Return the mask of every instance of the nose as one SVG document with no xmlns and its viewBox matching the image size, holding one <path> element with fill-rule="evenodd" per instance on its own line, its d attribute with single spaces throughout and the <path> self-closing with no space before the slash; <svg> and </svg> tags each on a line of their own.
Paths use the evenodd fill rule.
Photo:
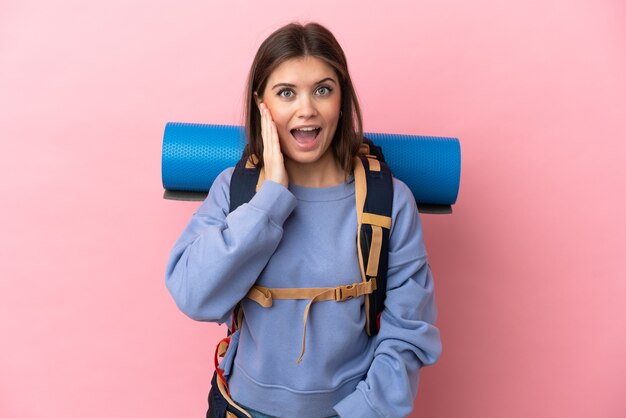
<svg viewBox="0 0 626 418">
<path fill-rule="evenodd" d="M 309 95 L 305 94 L 300 96 L 299 104 L 297 113 L 298 117 L 305 119 L 312 117 L 317 115 L 317 110 L 313 98 Z"/>
</svg>

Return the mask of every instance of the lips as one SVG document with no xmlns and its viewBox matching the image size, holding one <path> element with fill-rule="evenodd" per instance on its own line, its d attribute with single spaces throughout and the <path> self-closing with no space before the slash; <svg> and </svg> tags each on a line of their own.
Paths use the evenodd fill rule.
<svg viewBox="0 0 626 418">
<path fill-rule="evenodd" d="M 322 129 L 318 127 L 311 130 L 309 128 L 301 129 L 293 129 L 290 131 L 292 135 L 296 140 L 298 142 L 302 144 L 307 144 L 313 142 L 319 134 Z"/>
</svg>

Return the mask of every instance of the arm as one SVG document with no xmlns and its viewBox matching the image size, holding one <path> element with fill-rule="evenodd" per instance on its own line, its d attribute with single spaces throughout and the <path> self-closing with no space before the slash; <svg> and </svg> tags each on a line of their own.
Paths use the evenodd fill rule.
<svg viewBox="0 0 626 418">
<path fill-rule="evenodd" d="M 394 221 L 390 238 L 388 280 L 385 307 L 380 318 L 380 331 L 373 342 L 376 346 L 373 360 L 365 380 L 359 382 L 355 391 L 333 407 L 341 417 L 405 417 L 411 412 L 418 385 L 420 367 L 435 363 L 441 352 L 441 343 L 438 329 L 434 325 L 437 314 L 433 281 L 422 237 L 422 226 L 414 199 L 410 191 L 403 183 L 394 181 Z"/>
<path fill-rule="evenodd" d="M 281 240 L 283 230 L 281 226 L 296 206 L 296 198 L 284 187 L 267 179 L 252 199 L 229 214 L 229 191 L 232 168 L 224 171 L 215 180 L 206 199 L 194 215 L 173 247 L 166 268 L 166 285 L 179 308 L 192 319 L 206 321 L 225 322 L 236 304 L 244 297 L 255 282 Z"/>
</svg>

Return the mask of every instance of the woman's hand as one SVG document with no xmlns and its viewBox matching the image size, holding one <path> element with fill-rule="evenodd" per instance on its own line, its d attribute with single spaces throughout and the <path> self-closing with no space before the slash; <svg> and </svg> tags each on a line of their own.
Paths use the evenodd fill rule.
<svg viewBox="0 0 626 418">
<path fill-rule="evenodd" d="M 280 144 L 276 126 L 272 118 L 269 110 L 265 104 L 261 102 L 259 108 L 261 115 L 261 123 L 263 146 L 263 160 L 266 180 L 267 179 L 283 185 L 284 187 L 288 187 L 288 176 L 285 168 L 283 156 L 280 148 Z"/>
</svg>

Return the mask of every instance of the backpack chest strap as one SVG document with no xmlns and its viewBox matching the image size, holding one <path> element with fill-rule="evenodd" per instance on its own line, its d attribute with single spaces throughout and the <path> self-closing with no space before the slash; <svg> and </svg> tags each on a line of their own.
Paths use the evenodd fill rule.
<svg viewBox="0 0 626 418">
<path fill-rule="evenodd" d="M 323 288 L 269 288 L 255 285 L 251 288 L 246 297 L 254 301 L 263 307 L 268 308 L 272 306 L 274 300 L 300 299 L 322 301 L 334 300 L 340 302 L 372 293 L 376 288 L 375 280 L 366 282 L 360 282 L 342 286 Z"/>
<path fill-rule="evenodd" d="M 366 282 L 352 283 L 354 284 L 327 288 L 269 288 L 255 285 L 251 288 L 246 297 L 254 301 L 265 308 L 271 307 L 274 299 L 300 299 L 309 300 L 304 312 L 303 321 L 303 327 L 302 348 L 301 353 L 295 364 L 299 364 L 305 352 L 306 338 L 306 327 L 309 313 L 312 303 L 316 302 L 333 300 L 340 302 L 365 295 L 373 293 L 376 288 L 376 280 L 371 280 Z"/>
</svg>

